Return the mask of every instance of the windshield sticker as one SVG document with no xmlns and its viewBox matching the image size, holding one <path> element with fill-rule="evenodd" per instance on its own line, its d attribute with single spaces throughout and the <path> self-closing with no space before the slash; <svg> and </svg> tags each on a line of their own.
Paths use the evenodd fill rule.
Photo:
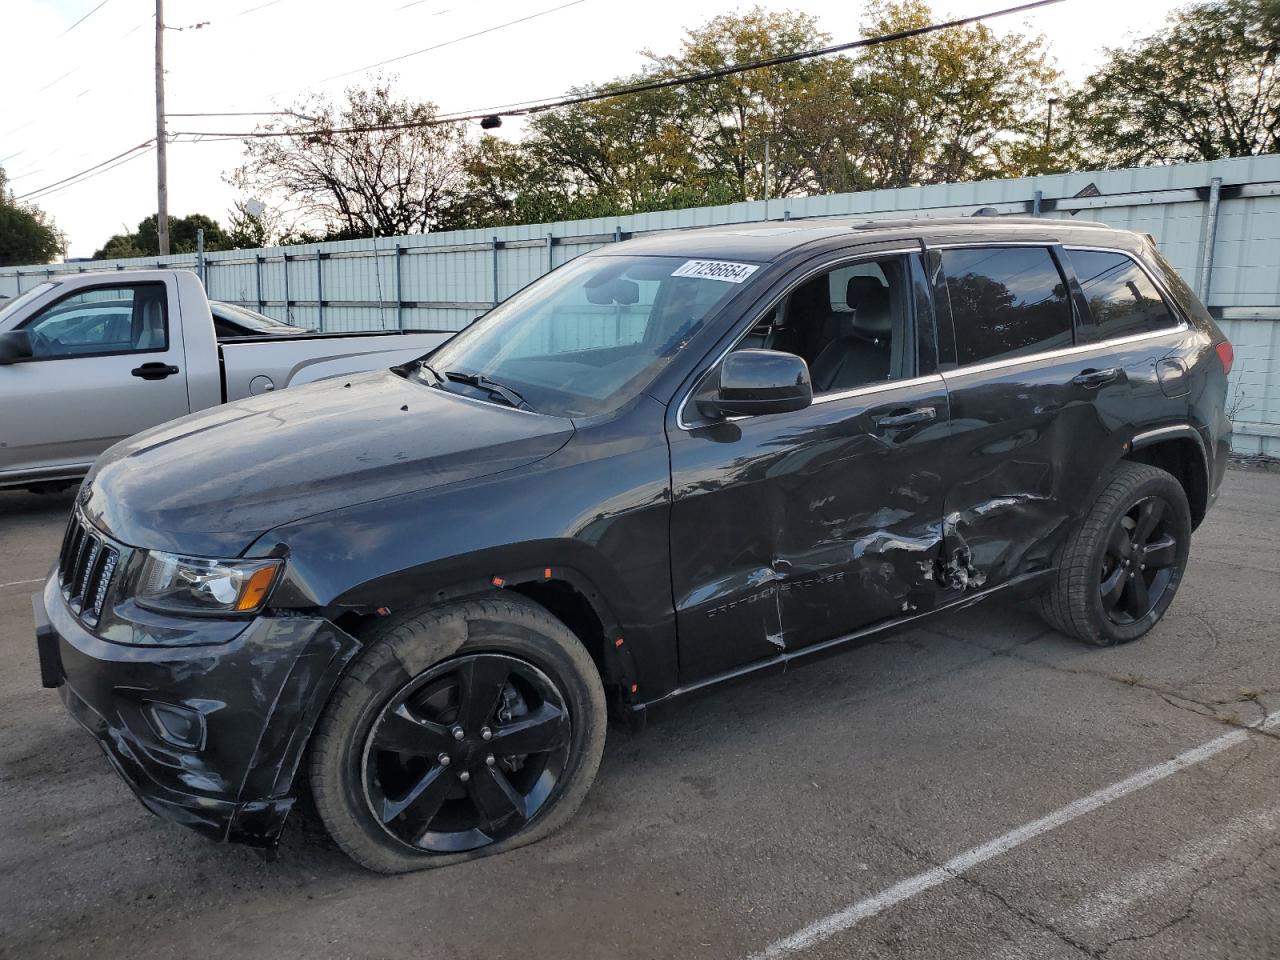
<svg viewBox="0 0 1280 960">
<path fill-rule="evenodd" d="M 710 260 L 688 260 L 672 273 L 672 277 L 691 277 L 716 280 L 738 284 L 742 283 L 758 269 L 758 265 Z"/>
</svg>

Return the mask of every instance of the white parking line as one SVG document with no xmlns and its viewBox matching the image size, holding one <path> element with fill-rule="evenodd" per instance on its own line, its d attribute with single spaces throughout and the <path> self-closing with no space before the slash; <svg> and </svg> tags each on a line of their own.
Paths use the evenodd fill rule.
<svg viewBox="0 0 1280 960">
<path fill-rule="evenodd" d="M 1214 834 L 1196 838 L 1170 852 L 1159 852 L 1157 861 L 1108 885 L 1053 916 L 1052 927 L 1091 930 L 1106 930 L 1130 915 L 1138 905 L 1156 900 L 1188 880 L 1202 876 L 1204 871 L 1243 845 L 1256 846 L 1260 837 L 1280 830 L 1280 807 L 1274 807 L 1233 818 Z M 1034 960 L 1043 953 L 1042 945 L 1031 936 L 1008 944 L 990 955 L 990 960 Z"/>
<path fill-rule="evenodd" d="M 766 960 L 802 950 L 850 929 L 865 920 L 963 873 L 1024 843 L 1110 803 L 1208 759 L 1246 740 L 1251 735 L 1244 729 L 1237 728 L 1173 758 L 1081 798 L 1047 815 L 956 856 L 937 867 L 904 880 L 876 894 L 820 919 L 789 936 L 770 945 L 752 960 Z M 1280 725 L 1279 711 L 1252 726 L 1261 729 Z"/>
<path fill-rule="evenodd" d="M 35 579 L 21 580 L 3 583 L 0 583 L 0 589 L 16 586 L 29 585 L 44 582 L 44 578 L 33 578 Z"/>
</svg>

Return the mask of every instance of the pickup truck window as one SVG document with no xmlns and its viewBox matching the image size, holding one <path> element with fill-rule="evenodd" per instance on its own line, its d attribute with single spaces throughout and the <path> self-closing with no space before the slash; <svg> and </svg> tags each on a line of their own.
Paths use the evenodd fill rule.
<svg viewBox="0 0 1280 960">
<path fill-rule="evenodd" d="M 33 357 L 49 358 L 163 351 L 168 348 L 167 298 L 164 285 L 159 282 L 94 288 L 67 296 L 42 310 L 23 324 L 22 328 L 30 334 Z"/>
<path fill-rule="evenodd" d="M 440 374 L 478 375 L 516 391 L 533 411 L 561 416 L 591 416 L 615 409 L 640 392 L 679 352 L 708 316 L 754 272 L 757 265 L 653 256 L 582 257 L 544 277 L 488 313 L 432 354 L 429 365 Z M 424 384 L 485 397 L 487 390 L 446 378 L 443 383 L 424 371 L 419 378 Z"/>
<path fill-rule="evenodd" d="M 55 287 L 56 283 L 46 281 L 24 292 L 13 299 L 4 301 L 0 306 L 0 323 L 10 315 L 20 312 L 28 303 L 44 294 Z"/>
<path fill-rule="evenodd" d="M 1178 322 L 1146 273 L 1130 258 L 1120 253 L 1072 249 L 1067 252 L 1078 277 L 1095 323 L 1104 339 L 1144 333 L 1176 326 Z"/>
<path fill-rule="evenodd" d="M 218 340 L 255 336 L 295 336 L 307 333 L 307 329 L 283 322 L 240 306 L 218 301 L 210 301 L 210 307 L 214 322 L 216 336 Z"/>
<path fill-rule="evenodd" d="M 1066 285 L 1047 247 L 975 247 L 942 250 L 942 261 L 954 325 L 957 360 L 962 365 L 1014 358 L 1073 345 L 1073 321 Z"/>
</svg>

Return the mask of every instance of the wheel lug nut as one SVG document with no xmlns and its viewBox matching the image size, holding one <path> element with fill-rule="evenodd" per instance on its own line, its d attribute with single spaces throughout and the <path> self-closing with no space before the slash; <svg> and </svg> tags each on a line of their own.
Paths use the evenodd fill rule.
<svg viewBox="0 0 1280 960">
<path fill-rule="evenodd" d="M 442 766 L 448 766 L 451 762 L 451 758 L 449 754 L 445 753 L 441 753 L 438 757 L 438 763 Z"/>
<path fill-rule="evenodd" d="M 494 755 L 491 754 L 486 757 L 485 761 L 486 765 L 492 767 L 496 763 Z"/>
<path fill-rule="evenodd" d="M 482 728 L 481 733 L 481 738 L 485 741 L 489 741 L 492 737 L 492 732 L 487 726 Z"/>
<path fill-rule="evenodd" d="M 465 736 L 465 732 L 461 726 L 455 726 L 452 730 L 452 734 L 455 740 L 462 740 Z"/>
<path fill-rule="evenodd" d="M 471 775 L 466 771 L 464 771 L 459 774 L 459 780 L 464 783 L 469 781 Z"/>
</svg>

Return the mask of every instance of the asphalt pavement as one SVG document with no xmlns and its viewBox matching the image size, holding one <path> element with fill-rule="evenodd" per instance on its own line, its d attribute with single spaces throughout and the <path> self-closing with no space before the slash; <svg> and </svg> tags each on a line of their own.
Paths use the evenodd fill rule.
<svg viewBox="0 0 1280 960">
<path fill-rule="evenodd" d="M 0 492 L 0 955 L 19 957 L 526 958 L 943 958 L 1263 958 L 1280 956 L 1280 724 L 1280 539 L 1280 473 L 1231 470 L 1218 504 L 1196 535 L 1185 583 L 1163 623 L 1141 642 L 1109 650 L 1090 649 L 1053 632 L 1022 606 L 986 605 L 846 654 L 687 701 L 639 733 L 612 727 L 598 781 L 574 822 L 551 839 L 507 855 L 403 877 L 379 877 L 354 868 L 321 834 L 292 826 L 274 863 L 242 848 L 219 846 L 147 814 L 38 676 L 28 599 L 56 552 L 71 498 Z"/>
</svg>

